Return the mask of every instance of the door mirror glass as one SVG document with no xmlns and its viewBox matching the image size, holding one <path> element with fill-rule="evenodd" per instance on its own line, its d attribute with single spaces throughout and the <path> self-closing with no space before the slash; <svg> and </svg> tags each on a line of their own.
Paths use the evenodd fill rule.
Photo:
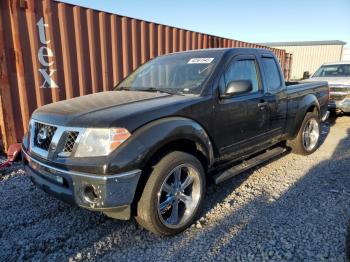
<svg viewBox="0 0 350 262">
<path fill-rule="evenodd" d="M 305 71 L 303 74 L 303 80 L 306 79 L 310 78 L 310 74 L 309 71 Z"/>
<path fill-rule="evenodd" d="M 235 80 L 237 81 L 233 81 L 229 82 L 226 88 L 225 92 L 223 96 L 224 98 L 228 98 L 233 96 L 251 92 L 252 90 L 252 84 L 251 80 Z"/>
</svg>

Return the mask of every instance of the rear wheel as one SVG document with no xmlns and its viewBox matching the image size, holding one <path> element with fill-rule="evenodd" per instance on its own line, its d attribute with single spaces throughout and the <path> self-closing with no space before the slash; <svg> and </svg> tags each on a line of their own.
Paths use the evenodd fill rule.
<svg viewBox="0 0 350 262">
<path fill-rule="evenodd" d="M 200 210 L 205 192 L 205 173 L 201 163 L 198 159 L 191 155 L 183 152 L 175 151 L 167 155 L 158 162 L 153 168 L 153 170 L 145 186 L 137 207 L 137 215 L 136 219 L 141 226 L 159 235 L 169 235 L 176 234 L 184 230 L 193 223 Z"/>
<path fill-rule="evenodd" d="M 288 145 L 291 147 L 293 152 L 297 154 L 306 155 L 312 154 L 317 148 L 319 143 L 320 135 L 320 122 L 318 114 L 315 112 L 308 112 L 305 116 L 300 129 L 296 138 L 293 140 L 288 141 Z"/>
</svg>

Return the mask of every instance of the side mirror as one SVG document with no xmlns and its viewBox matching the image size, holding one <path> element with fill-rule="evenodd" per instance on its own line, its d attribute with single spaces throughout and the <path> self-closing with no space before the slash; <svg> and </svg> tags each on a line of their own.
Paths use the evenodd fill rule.
<svg viewBox="0 0 350 262">
<path fill-rule="evenodd" d="M 305 71 L 303 74 L 303 79 L 307 79 L 310 78 L 310 74 L 309 71 Z"/>
<path fill-rule="evenodd" d="M 229 98 L 233 96 L 241 94 L 248 93 L 252 91 L 252 84 L 251 80 L 239 80 L 235 81 L 230 81 L 226 87 L 225 93 L 221 96 L 224 98 Z"/>
</svg>

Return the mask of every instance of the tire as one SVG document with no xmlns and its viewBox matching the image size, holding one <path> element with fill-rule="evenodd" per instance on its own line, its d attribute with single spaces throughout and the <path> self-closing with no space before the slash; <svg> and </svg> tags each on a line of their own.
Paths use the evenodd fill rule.
<svg viewBox="0 0 350 262">
<path fill-rule="evenodd" d="M 155 165 L 145 186 L 143 192 L 137 205 L 137 214 L 136 219 L 139 224 L 146 229 L 158 235 L 172 235 L 180 233 L 192 224 L 200 212 L 205 194 L 206 184 L 205 171 L 200 161 L 194 156 L 184 152 L 175 151 L 166 155 Z M 193 198 L 187 198 L 190 194 Z M 178 219 L 176 219 L 176 212 L 178 215 Z M 180 180 L 181 183 L 175 182 Z M 189 199 L 194 200 L 192 203 Z M 189 183 L 185 184 L 186 180 Z M 188 212 L 184 212 L 186 209 Z"/>
<path fill-rule="evenodd" d="M 349 219 L 347 228 L 346 241 L 346 253 L 347 261 L 350 261 L 350 221 Z"/>
<path fill-rule="evenodd" d="M 292 152 L 296 154 L 304 155 L 308 155 L 313 153 L 313 152 L 317 150 L 319 144 L 320 136 L 320 121 L 318 113 L 314 111 L 315 112 L 308 112 L 305 116 L 299 131 L 295 139 L 291 140 L 288 141 L 288 146 L 292 147 Z M 310 143 L 314 146 L 307 147 L 307 129 L 309 124 L 314 126 L 314 131 L 313 136 L 310 136 L 310 139 L 314 142 Z M 315 136 L 315 138 L 312 137 Z"/>
</svg>

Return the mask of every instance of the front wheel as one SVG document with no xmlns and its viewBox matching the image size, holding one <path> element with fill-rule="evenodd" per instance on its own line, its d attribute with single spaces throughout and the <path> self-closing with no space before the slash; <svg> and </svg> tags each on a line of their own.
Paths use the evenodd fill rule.
<svg viewBox="0 0 350 262">
<path fill-rule="evenodd" d="M 159 235 L 173 235 L 181 232 L 191 225 L 200 211 L 205 193 L 205 173 L 201 162 L 194 156 L 180 151 L 176 151 L 168 154 L 155 165 L 146 184 L 137 206 L 137 215 L 136 219 L 140 225 L 150 231 Z"/>
<path fill-rule="evenodd" d="M 288 145 L 291 147 L 293 152 L 297 154 L 306 155 L 312 154 L 317 148 L 319 144 L 320 134 L 320 122 L 318 114 L 315 112 L 308 112 L 305 116 L 300 129 L 296 138 L 293 140 L 288 141 Z"/>
</svg>

